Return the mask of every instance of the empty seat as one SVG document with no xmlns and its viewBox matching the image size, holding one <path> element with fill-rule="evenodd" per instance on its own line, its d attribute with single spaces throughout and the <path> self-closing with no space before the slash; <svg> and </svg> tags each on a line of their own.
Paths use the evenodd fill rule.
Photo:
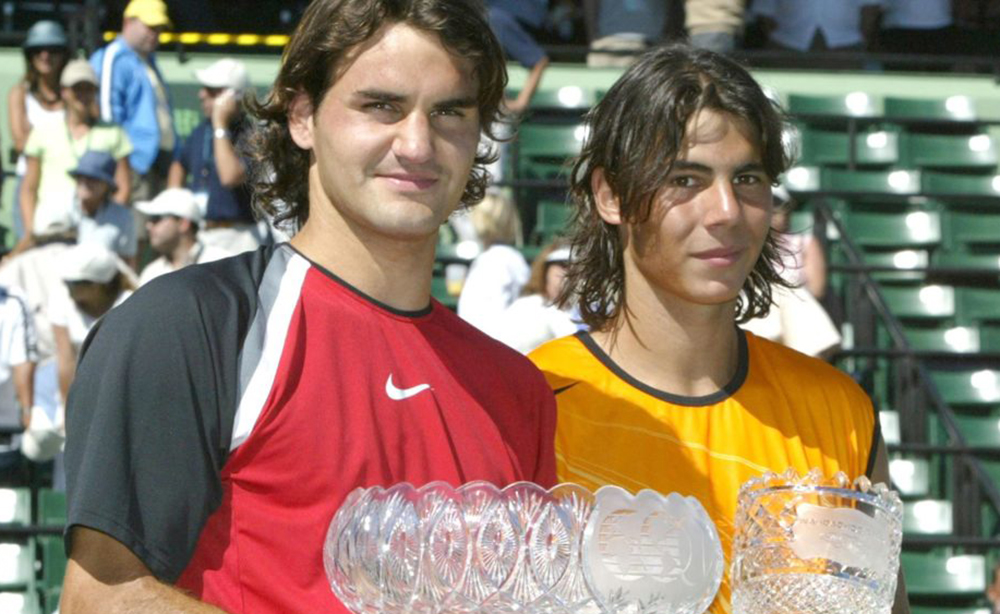
<svg viewBox="0 0 1000 614">
<path fill-rule="evenodd" d="M 944 173 L 924 171 L 920 175 L 921 192 L 928 195 L 966 195 L 995 197 L 1000 195 L 1000 175 L 969 175 L 954 173 Z"/>
<path fill-rule="evenodd" d="M 553 89 L 541 89 L 536 91 L 530 102 L 530 108 L 535 109 L 580 110 L 586 110 L 596 104 L 598 97 L 596 90 L 575 85 L 568 85 Z"/>
<path fill-rule="evenodd" d="M 832 118 L 871 117 L 879 115 L 879 100 L 864 92 L 852 92 L 847 94 L 826 96 L 793 94 L 788 97 L 788 111 L 793 115 L 812 116 Z"/>
<path fill-rule="evenodd" d="M 951 533 L 953 529 L 952 512 L 952 506 L 951 501 L 927 499 L 904 502 L 903 529 L 904 533 L 914 535 L 946 535 Z"/>
<path fill-rule="evenodd" d="M 934 266 L 960 269 L 974 269 L 988 271 L 1000 270 L 1000 254 L 988 254 L 970 253 L 962 251 L 937 251 L 932 258 L 932 262 Z"/>
<path fill-rule="evenodd" d="M 855 244 L 868 248 L 910 248 L 933 247 L 941 242 L 941 223 L 939 213 L 931 211 L 914 211 L 900 214 L 885 213 L 851 213 L 846 216 L 845 223 L 848 236 Z"/>
<path fill-rule="evenodd" d="M 977 114 L 974 100 L 968 96 L 957 95 L 944 98 L 915 98 L 887 96 L 883 101 L 883 116 L 892 119 L 921 120 L 940 122 L 971 122 L 977 120 Z"/>
<path fill-rule="evenodd" d="M 17 592 L 0 592 L 0 612 L 7 614 L 41 614 L 42 611 L 39 604 L 37 596 L 31 591 L 19 591 Z"/>
<path fill-rule="evenodd" d="M 985 607 L 954 607 L 924 606 L 912 605 L 910 609 L 911 614 L 991 614 L 990 609 Z"/>
<path fill-rule="evenodd" d="M 915 195 L 921 192 L 921 172 L 914 170 L 866 171 L 862 170 L 849 170 L 829 168 L 824 168 L 821 172 L 820 184 L 823 190 L 841 192 L 851 192 L 881 194 L 908 195 Z"/>
<path fill-rule="evenodd" d="M 945 401 L 951 405 L 990 407 L 1000 404 L 1000 371 L 985 369 L 978 370 L 948 371 L 932 371 L 931 377 Z"/>
<path fill-rule="evenodd" d="M 901 440 L 900 431 L 899 412 L 892 410 L 882 410 L 878 413 L 881 432 L 884 440 L 887 445 L 899 444 Z"/>
<path fill-rule="evenodd" d="M 46 535 L 38 537 L 39 550 L 41 554 L 41 589 L 46 590 L 61 586 L 65 575 L 67 561 L 63 539 L 59 536 L 52 536 Z"/>
<path fill-rule="evenodd" d="M 34 580 L 34 553 L 30 543 L 9 542 L 0 542 L 0 590 L 17 590 L 28 587 Z"/>
<path fill-rule="evenodd" d="M 991 137 L 987 134 L 963 135 L 931 134 L 910 133 L 901 134 L 900 141 L 902 149 L 900 163 L 905 166 L 939 168 L 995 169 L 998 163 L 997 150 Z"/>
<path fill-rule="evenodd" d="M 970 246 L 983 245 L 995 245 L 1000 246 L 1000 214 L 992 214 L 985 212 L 955 212 L 948 213 L 944 220 L 945 242 L 948 247 L 953 250 L 961 250 L 966 249 Z"/>
<path fill-rule="evenodd" d="M 805 165 L 845 165 L 851 162 L 851 138 L 848 132 L 817 129 L 813 128 L 803 128 L 799 134 L 801 151 L 799 162 Z M 899 159 L 899 131 L 875 130 L 856 134 L 854 145 L 854 163 L 861 165 L 875 165 L 884 166 L 895 164 Z"/>
<path fill-rule="evenodd" d="M 944 555 L 935 553 L 909 552 L 903 551 L 901 555 L 901 564 L 905 574 L 908 593 L 911 595 L 924 596 L 956 597 L 960 596 L 977 597 L 984 593 L 986 585 L 986 569 L 985 558 L 981 555 Z"/>
<path fill-rule="evenodd" d="M 951 286 L 935 285 L 929 285 L 920 287 L 881 287 L 881 292 L 886 301 L 891 312 L 899 318 L 903 319 L 933 321 L 950 318 L 955 315 L 955 291 Z"/>
<path fill-rule="evenodd" d="M 975 327 L 960 326 L 943 329 L 927 329 L 907 328 L 906 333 L 907 339 L 913 349 L 920 351 L 951 352 L 956 353 L 976 353 L 981 351 L 980 330 Z"/>
<path fill-rule="evenodd" d="M 545 243 L 564 233 L 567 228 L 573 209 L 568 205 L 562 202 L 543 201 L 538 204 L 534 233 L 534 237 L 541 242 Z"/>
<path fill-rule="evenodd" d="M 908 459 L 899 458 L 890 460 L 889 464 L 890 476 L 893 486 L 903 497 L 926 497 L 929 491 L 930 483 L 930 474 L 928 461 L 921 459 Z"/>
<path fill-rule="evenodd" d="M 19 524 L 21 525 L 30 524 L 31 520 L 31 510 L 30 491 L 26 488 L 22 488 L 0 487 L 0 524 Z"/>
<path fill-rule="evenodd" d="M 65 525 L 67 512 L 66 493 L 59 491 L 48 489 L 40 489 L 38 493 L 38 523 L 44 525 Z"/>
<path fill-rule="evenodd" d="M 968 445 L 990 447 L 1000 450 L 1000 419 L 992 417 L 956 415 L 955 419 L 959 430 L 964 437 Z"/>
<path fill-rule="evenodd" d="M 570 158 L 579 154 L 587 132 L 586 126 L 579 124 L 559 125 L 525 124 L 518 130 L 518 170 L 521 177 L 552 178 L 568 172 Z"/>
<path fill-rule="evenodd" d="M 906 282 L 919 282 L 926 278 L 925 272 L 921 270 L 915 271 L 911 269 L 922 269 L 928 266 L 930 257 L 926 250 L 903 250 L 887 252 L 867 252 L 863 255 L 865 264 L 869 266 L 882 267 L 890 267 L 897 270 L 893 271 L 875 271 L 871 273 L 872 277 L 879 281 Z"/>
<path fill-rule="evenodd" d="M 1000 322 L 1000 289 L 992 288 L 961 287 L 956 289 L 956 307 L 958 315 L 963 321 L 972 322 Z"/>
</svg>

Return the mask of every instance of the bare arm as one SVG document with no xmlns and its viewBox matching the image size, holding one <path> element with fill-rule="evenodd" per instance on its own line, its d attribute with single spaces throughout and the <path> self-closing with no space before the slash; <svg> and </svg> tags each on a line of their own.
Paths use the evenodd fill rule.
<svg viewBox="0 0 1000 614">
<path fill-rule="evenodd" d="M 34 403 L 34 375 L 36 366 L 35 362 L 29 361 L 13 366 L 13 378 L 16 395 L 22 411 L 21 418 L 22 424 L 26 429 L 29 426 L 30 414 L 31 409 Z"/>
<path fill-rule="evenodd" d="M 549 63 L 549 57 L 543 57 L 532 69 L 517 97 L 512 101 L 507 101 L 508 110 L 513 113 L 519 114 L 526 110 L 530 101 L 538 87 L 543 74 Z"/>
<path fill-rule="evenodd" d="M 53 333 L 56 349 L 58 375 L 61 397 L 64 403 L 68 396 L 69 389 L 75 376 L 76 362 L 76 354 L 71 343 L 68 330 L 65 326 L 53 325 Z"/>
<path fill-rule="evenodd" d="M 28 121 L 25 105 L 25 85 L 22 80 L 12 87 L 8 96 L 8 115 L 9 125 L 14 144 L 13 145 L 15 150 L 19 155 L 23 150 L 30 131 L 30 125 Z"/>
<path fill-rule="evenodd" d="M 222 610 L 198 601 L 175 588 L 156 579 L 145 565 L 125 546 L 106 534 L 76 525 L 71 531 L 72 547 L 67 566 L 60 606 L 60 611 L 66 614 L 223 614 Z"/>
<path fill-rule="evenodd" d="M 827 271 L 825 255 L 818 240 L 814 239 L 807 242 L 803 254 L 803 271 L 806 281 L 805 285 L 811 294 L 818 299 L 822 299 L 825 292 L 827 280 L 826 279 Z"/>
<path fill-rule="evenodd" d="M 40 160 L 36 157 L 30 156 L 26 158 L 27 162 L 26 171 L 21 188 L 20 201 L 25 237 L 31 237 L 33 230 L 34 213 L 37 199 L 37 193 L 40 181 Z"/>
<path fill-rule="evenodd" d="M 890 486 L 890 479 L 887 453 L 885 444 L 880 435 L 879 436 L 871 478 L 872 483 L 883 483 Z M 892 610 L 892 614 L 910 614 L 910 610 L 903 571 L 900 567 L 895 598 Z"/>
<path fill-rule="evenodd" d="M 246 178 L 246 170 L 232 142 L 228 129 L 239 114 L 239 101 L 234 91 L 228 91 L 215 98 L 212 114 L 212 124 L 213 132 L 221 128 L 227 131 L 224 138 L 213 138 L 213 151 L 214 159 L 221 185 L 227 188 L 234 188 L 243 184 Z"/>
<path fill-rule="evenodd" d="M 117 161 L 115 173 L 115 182 L 117 185 L 117 190 L 113 197 L 116 202 L 126 205 L 129 204 L 131 196 L 131 168 L 126 155 Z"/>
<path fill-rule="evenodd" d="M 182 164 L 175 160 L 172 163 L 169 169 L 167 183 L 168 188 L 177 188 L 184 187 L 186 176 L 186 172 Z"/>
</svg>

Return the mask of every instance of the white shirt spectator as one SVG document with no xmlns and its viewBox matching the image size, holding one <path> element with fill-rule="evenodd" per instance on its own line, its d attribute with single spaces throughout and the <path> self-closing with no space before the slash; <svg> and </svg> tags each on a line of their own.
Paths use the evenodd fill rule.
<svg viewBox="0 0 1000 614">
<path fill-rule="evenodd" d="M 501 316 L 496 329 L 498 339 L 523 354 L 527 354 L 545 342 L 575 333 L 579 327 L 570 314 L 547 302 L 541 294 L 535 294 L 519 298 L 512 303 Z"/>
<path fill-rule="evenodd" d="M 751 15 L 767 17 L 775 21 L 777 27 L 771 33 L 772 40 L 785 47 L 805 51 L 809 49 L 816 32 L 821 32 L 829 48 L 847 47 L 860 44 L 864 42 L 861 30 L 861 8 L 867 6 L 881 6 L 885 0 L 755 0 L 750 11 Z"/>
<path fill-rule="evenodd" d="M 496 244 L 489 247 L 474 260 L 464 283 L 457 305 L 457 315 L 480 330 L 497 338 L 497 327 L 502 313 L 519 295 L 530 276 L 529 266 L 519 251 L 508 245 Z"/>
<path fill-rule="evenodd" d="M 99 209 L 93 217 L 88 216 L 78 211 L 78 243 L 94 242 L 99 243 L 122 258 L 130 258 L 136 255 L 137 249 L 137 240 L 134 217 L 132 211 L 117 203 L 109 202 Z"/>
<path fill-rule="evenodd" d="M 194 244 L 189 253 L 188 264 L 200 264 L 222 259 L 234 255 L 231 251 L 212 245 L 205 245 L 199 241 Z M 175 267 L 165 256 L 161 256 L 148 264 L 142 271 L 139 277 L 139 285 L 141 286 L 156 278 L 184 267 Z"/>
<path fill-rule="evenodd" d="M 97 319 L 81 311 L 73 301 L 64 285 L 63 291 L 56 294 L 52 301 L 49 311 L 51 326 L 61 326 L 67 328 L 70 340 L 74 350 L 79 354 L 80 348 L 85 340 L 87 335 Z M 124 290 L 119 295 L 112 308 L 119 306 L 133 293 L 128 290 Z"/>
<path fill-rule="evenodd" d="M 950 0 L 882 0 L 884 5 L 881 27 L 885 29 L 939 29 L 952 25 L 951 4 Z"/>
<path fill-rule="evenodd" d="M 49 315 L 49 309 L 54 297 L 66 290 L 60 276 L 61 263 L 66 252 L 71 248 L 73 244 L 62 242 L 54 242 L 38 246 L 24 252 L 6 261 L 0 269 L 0 285 L 18 289 L 26 298 L 29 310 L 33 317 L 33 324 L 37 334 L 37 343 L 40 360 L 55 356 L 55 347 Z"/>
<path fill-rule="evenodd" d="M 21 426 L 21 411 L 13 378 L 13 367 L 30 362 L 37 362 L 38 358 L 36 350 L 34 329 L 25 298 L 16 289 L 0 287 L 0 426 L 8 428 L 16 428 Z"/>
</svg>

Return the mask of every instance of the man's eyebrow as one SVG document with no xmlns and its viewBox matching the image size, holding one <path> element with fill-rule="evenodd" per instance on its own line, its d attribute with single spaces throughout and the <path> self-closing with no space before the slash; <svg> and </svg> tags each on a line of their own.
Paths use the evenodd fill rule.
<svg viewBox="0 0 1000 614">
<path fill-rule="evenodd" d="M 672 165 L 672 171 L 691 171 L 705 173 L 710 173 L 714 172 L 712 167 L 706 164 L 696 162 L 677 160 Z M 733 174 L 738 174 L 748 172 L 762 172 L 766 170 L 761 162 L 748 162 L 736 168 Z"/>
<path fill-rule="evenodd" d="M 380 102 L 399 102 L 403 101 L 407 98 L 402 95 L 380 90 L 362 90 L 354 93 L 354 97 Z"/>
<path fill-rule="evenodd" d="M 458 97 L 445 100 L 434 105 L 435 108 L 469 108 L 477 106 L 478 100 L 474 97 L 468 96 L 466 97 Z"/>
</svg>

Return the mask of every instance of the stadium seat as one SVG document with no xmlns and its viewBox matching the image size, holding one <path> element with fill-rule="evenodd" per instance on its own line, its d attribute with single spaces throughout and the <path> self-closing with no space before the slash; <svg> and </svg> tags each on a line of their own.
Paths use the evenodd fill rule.
<svg viewBox="0 0 1000 614">
<path fill-rule="evenodd" d="M 945 244 L 952 250 L 960 250 L 973 245 L 993 245 L 1000 246 L 1000 214 L 992 214 L 985 211 L 979 212 L 963 212 L 953 211 L 946 215 L 944 221 Z"/>
<path fill-rule="evenodd" d="M 787 171 L 782 179 L 784 186 L 791 192 L 796 193 L 813 192 L 821 189 L 821 177 L 822 169 L 817 166 L 798 165 L 791 168 Z"/>
<path fill-rule="evenodd" d="M 958 427 L 968 445 L 995 448 L 1000 451 L 1000 418 L 992 417 L 959 415 L 954 416 Z"/>
<path fill-rule="evenodd" d="M 57 491 L 49 489 L 40 489 L 38 493 L 38 523 L 42 525 L 56 525 L 60 526 L 65 525 L 67 516 L 66 497 L 65 492 Z"/>
<path fill-rule="evenodd" d="M 899 444 L 901 440 L 900 431 L 899 412 L 892 410 L 886 410 L 884 409 L 879 411 L 879 421 L 882 435 L 884 440 L 887 445 Z"/>
<path fill-rule="evenodd" d="M 924 171 L 920 175 L 921 193 L 928 195 L 965 195 L 991 197 L 1000 196 L 1000 175 L 969 175 L 954 173 L 943 173 Z"/>
<path fill-rule="evenodd" d="M 1000 407 L 1000 371 L 985 369 L 977 370 L 947 371 L 931 371 L 931 377 L 945 401 L 950 405 L 972 407 Z"/>
<path fill-rule="evenodd" d="M 978 597 L 984 593 L 986 586 L 986 569 L 985 558 L 981 555 L 946 555 L 929 552 L 911 552 L 903 551 L 901 555 L 901 564 L 905 574 L 908 593 L 915 596 L 968 597 Z"/>
<path fill-rule="evenodd" d="M 801 154 L 798 163 L 806 165 L 847 165 L 851 160 L 850 153 L 850 134 L 846 132 L 807 128 L 803 128 L 800 133 Z M 894 164 L 899 160 L 899 135 L 897 130 L 877 130 L 856 134 L 854 162 L 859 165 L 872 166 L 884 166 Z"/>
<path fill-rule="evenodd" d="M 946 535 L 951 533 L 953 529 L 952 514 L 952 502 L 944 500 L 923 499 L 925 500 L 908 501 L 904 503 L 903 530 L 905 534 L 916 535 Z"/>
<path fill-rule="evenodd" d="M 1000 325 L 996 325 L 984 324 L 979 327 L 981 351 L 988 352 L 1000 353 Z"/>
<path fill-rule="evenodd" d="M 955 290 L 951 286 L 933 285 L 918 287 L 892 287 L 888 286 L 881 288 L 881 292 L 887 303 L 891 312 L 899 318 L 909 320 L 937 321 L 953 317 L 955 313 Z"/>
<path fill-rule="evenodd" d="M 932 262 L 934 266 L 960 269 L 977 269 L 995 271 L 1000 271 L 1000 253 L 996 254 L 988 254 L 969 253 L 961 251 L 938 251 L 932 257 Z"/>
<path fill-rule="evenodd" d="M 23 525 L 30 524 L 31 520 L 31 507 L 30 490 L 27 488 L 22 488 L 0 487 L 0 524 L 14 524 Z"/>
<path fill-rule="evenodd" d="M 928 252 L 924 250 L 915 250 L 910 249 L 888 252 L 867 252 L 862 255 L 867 266 L 892 267 L 897 271 L 877 271 L 870 273 L 875 280 L 886 282 L 921 282 L 927 277 L 923 271 L 913 271 L 909 269 L 927 268 L 930 258 Z"/>
<path fill-rule="evenodd" d="M 828 191 L 902 195 L 917 195 L 921 189 L 921 172 L 914 170 L 864 171 L 860 170 L 849 170 L 830 168 L 823 168 L 821 172 L 821 188 Z"/>
<path fill-rule="evenodd" d="M 539 242 L 545 243 L 564 233 L 567 228 L 572 211 L 571 207 L 562 202 L 540 201 L 537 207 L 536 225 L 532 236 Z"/>
<path fill-rule="evenodd" d="M 912 614 L 991 614 L 990 609 L 985 607 L 951 607 L 929 606 L 923 606 L 913 605 L 910 610 Z"/>
<path fill-rule="evenodd" d="M 977 323 L 991 321 L 1000 323 L 1000 288 L 961 287 L 956 289 L 956 309 L 958 317 L 964 322 L 973 322 Z"/>
<path fill-rule="evenodd" d="M 901 151 L 900 164 L 904 166 L 933 168 L 996 169 L 998 161 L 996 145 L 988 134 L 963 135 L 924 134 L 908 132 L 900 136 Z"/>
<path fill-rule="evenodd" d="M 41 614 L 42 612 L 37 596 L 31 591 L 21 591 L 17 592 L 0 592 L 0 611 L 4 614 Z"/>
<path fill-rule="evenodd" d="M 34 579 L 34 550 L 28 542 L 19 542 L 5 541 L 0 543 L 0 590 L 19 590 L 30 587 Z"/>
<path fill-rule="evenodd" d="M 851 213 L 846 216 L 845 223 L 848 236 L 855 244 L 865 248 L 916 248 L 937 246 L 941 241 L 941 222 L 939 213 L 932 211 L 913 211 L 905 214 L 873 213 Z"/>
<path fill-rule="evenodd" d="M 863 92 L 853 92 L 843 95 L 835 95 L 829 96 L 792 94 L 788 98 L 788 110 L 790 114 L 798 116 L 813 116 L 829 118 L 875 117 L 880 113 L 879 100 Z"/>
<path fill-rule="evenodd" d="M 578 155 L 586 135 L 586 128 L 583 124 L 560 125 L 536 124 L 523 124 L 519 130 L 517 138 L 518 146 L 518 166 L 519 176 L 523 178 L 556 178 L 569 172 L 569 162 L 572 157 Z"/>
<path fill-rule="evenodd" d="M 967 327 L 961 326 L 942 329 L 908 328 L 906 332 L 907 339 L 913 349 L 920 351 L 949 352 L 964 354 L 976 353 L 981 351 L 980 331 L 977 327 Z"/>
<path fill-rule="evenodd" d="M 893 486 L 903 497 L 926 498 L 930 489 L 930 472 L 928 460 L 920 459 L 908 459 L 898 458 L 890 460 L 889 464 L 890 476 Z"/>
<path fill-rule="evenodd" d="M 67 562 L 63 540 L 61 536 L 44 535 L 37 538 L 41 555 L 41 580 L 40 587 L 44 591 L 61 586 L 65 573 Z"/>
<path fill-rule="evenodd" d="M 535 110 L 549 109 L 570 110 L 586 110 L 596 104 L 598 98 L 596 90 L 575 85 L 568 85 L 554 89 L 545 89 L 537 90 L 533 96 L 529 106 Z"/>
<path fill-rule="evenodd" d="M 907 98 L 888 96 L 883 99 L 883 116 L 890 119 L 923 120 L 935 122 L 970 122 L 978 119 L 974 100 L 967 96 L 956 95 L 945 98 Z"/>
</svg>

